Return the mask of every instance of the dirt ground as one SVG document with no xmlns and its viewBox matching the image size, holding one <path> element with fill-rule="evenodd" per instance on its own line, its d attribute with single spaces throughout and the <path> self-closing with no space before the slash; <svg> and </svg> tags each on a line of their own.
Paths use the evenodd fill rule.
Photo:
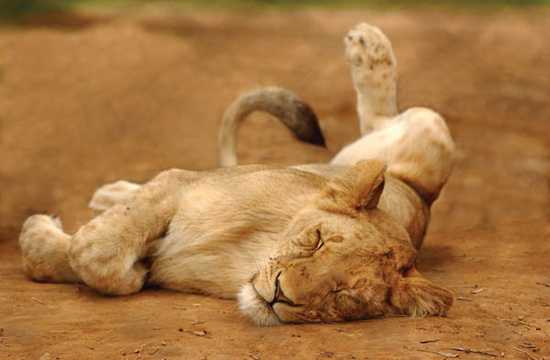
<svg viewBox="0 0 550 360">
<path fill-rule="evenodd" d="M 231 13 L 158 11 L 148 14 L 100 14 L 33 19 L 24 26 L 0 28 L 0 302 L 0 359 L 438 359 L 459 357 L 463 359 L 550 359 L 550 45 L 550 10 L 536 9 L 479 14 L 426 11 L 320 11 Z M 434 205 L 433 220 L 418 266 L 431 279 L 455 291 L 456 301 L 447 318 L 393 318 L 348 323 L 257 328 L 240 315 L 235 302 L 159 290 L 148 290 L 134 296 L 116 298 L 102 297 L 83 286 L 32 283 L 22 275 L 17 240 L 20 224 L 29 215 L 39 212 L 57 213 L 71 232 L 93 216 L 86 206 L 92 192 L 101 184 L 119 179 L 145 181 L 167 167 L 202 169 L 216 167 L 216 135 L 222 111 L 240 93 L 256 86 L 278 84 L 292 89 L 309 101 L 320 116 L 329 151 L 296 143 L 282 126 L 266 116 L 255 116 L 242 129 L 239 148 L 241 162 L 290 164 L 328 161 L 342 146 L 358 137 L 353 90 L 343 55 L 342 36 L 353 24 L 365 20 L 381 26 L 392 39 L 399 63 L 401 108 L 425 105 L 444 113 L 459 147 L 458 165 L 441 199 Z"/>
</svg>

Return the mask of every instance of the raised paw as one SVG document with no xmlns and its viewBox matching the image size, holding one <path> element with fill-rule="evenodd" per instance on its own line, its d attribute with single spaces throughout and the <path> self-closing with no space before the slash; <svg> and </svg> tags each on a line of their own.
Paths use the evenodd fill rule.
<svg viewBox="0 0 550 360">
<path fill-rule="evenodd" d="M 96 190 L 89 204 L 90 208 L 97 211 L 104 211 L 117 204 L 123 203 L 129 199 L 141 186 L 131 182 L 122 180 L 105 185 Z"/>
<path fill-rule="evenodd" d="M 348 32 L 344 39 L 346 50 L 346 57 L 350 64 L 357 67 L 363 67 L 367 70 L 373 71 L 377 65 L 385 65 L 390 67 L 395 66 L 395 59 L 390 41 L 379 28 L 365 23 L 360 23 Z"/>
</svg>

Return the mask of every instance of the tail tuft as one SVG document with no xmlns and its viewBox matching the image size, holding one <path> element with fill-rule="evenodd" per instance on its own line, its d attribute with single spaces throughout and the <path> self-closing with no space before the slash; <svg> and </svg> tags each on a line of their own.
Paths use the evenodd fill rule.
<svg viewBox="0 0 550 360">
<path fill-rule="evenodd" d="M 326 148 L 326 142 L 324 136 L 320 127 L 318 118 L 313 109 L 308 104 L 297 99 L 295 102 L 295 113 L 294 115 L 295 119 L 294 123 L 296 124 L 295 128 L 289 128 L 297 138 L 301 141 Z"/>
<path fill-rule="evenodd" d="M 326 147 L 326 142 L 319 124 L 319 120 L 312 108 L 289 90 L 278 87 L 267 87 L 251 91 L 241 96 L 228 107 L 224 114 L 221 128 L 219 134 L 219 157 L 220 165 L 224 167 L 237 165 L 236 146 L 236 139 L 239 126 L 250 114 L 256 111 L 262 111 L 271 114 L 283 123 L 293 134 L 298 140 L 319 146 Z"/>
</svg>

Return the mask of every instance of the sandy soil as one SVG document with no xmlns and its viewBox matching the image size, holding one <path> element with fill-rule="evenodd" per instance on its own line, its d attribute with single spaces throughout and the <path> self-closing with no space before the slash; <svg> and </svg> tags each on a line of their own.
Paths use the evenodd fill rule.
<svg viewBox="0 0 550 360">
<path fill-rule="evenodd" d="M 151 15 L 59 17 L 55 19 L 38 19 L 21 28 L 0 27 L 0 341 L 1 359 L 373 359 L 440 359 L 444 358 L 487 359 L 493 354 L 510 359 L 550 359 L 550 48 L 548 44 L 550 10 L 533 9 L 520 12 L 476 15 L 428 12 L 316 11 L 241 14 L 157 12 Z M 434 209 L 433 222 L 418 264 L 428 277 L 456 292 L 457 300 L 448 317 L 420 319 L 398 318 L 335 324 L 256 328 L 239 314 L 234 302 L 157 290 L 119 298 L 101 297 L 83 286 L 32 283 L 22 275 L 16 241 L 21 223 L 30 213 L 58 213 L 72 232 L 92 216 L 85 204 L 97 186 L 120 178 L 143 182 L 168 167 L 203 169 L 216 166 L 216 133 L 222 111 L 238 93 L 257 86 L 275 84 L 292 88 L 310 102 L 319 114 L 329 145 L 329 151 L 296 143 L 282 126 L 264 116 L 255 116 L 241 131 L 240 155 L 243 162 L 288 164 L 324 161 L 358 135 L 354 106 L 354 94 L 342 53 L 342 34 L 360 19 L 382 26 L 392 39 L 400 65 L 400 106 L 430 105 L 445 115 L 459 146 L 459 161 L 448 187 Z M 482 350 L 485 354 L 460 351 L 451 348 Z"/>
</svg>

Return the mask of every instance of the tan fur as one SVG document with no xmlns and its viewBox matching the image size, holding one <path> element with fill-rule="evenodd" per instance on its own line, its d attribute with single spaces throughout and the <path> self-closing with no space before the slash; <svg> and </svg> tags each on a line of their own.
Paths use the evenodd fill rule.
<svg viewBox="0 0 550 360">
<path fill-rule="evenodd" d="M 357 108 L 361 133 L 363 135 L 376 128 L 388 119 L 397 115 L 397 73 L 396 69 L 397 63 L 390 41 L 380 29 L 365 23 L 359 23 L 344 37 L 346 59 L 350 65 L 353 83 L 357 93 Z"/>
<path fill-rule="evenodd" d="M 140 188 L 141 185 L 122 180 L 121 180 L 110 184 L 105 185 L 96 190 L 89 204 L 89 207 L 98 211 L 103 211 L 117 204 L 121 204 L 129 200 L 134 193 Z"/>
<path fill-rule="evenodd" d="M 264 308 L 271 309 L 281 322 L 305 322 L 353 320 L 394 314 L 425 315 L 444 315 L 452 303 L 452 294 L 421 277 L 413 270 L 417 252 L 406 229 L 377 204 L 377 194 L 384 185 L 384 169 L 383 164 L 376 161 L 362 162 L 347 170 L 340 176 L 327 182 L 312 205 L 304 207 L 290 223 L 283 236 L 290 240 L 276 250 L 269 266 L 263 268 L 241 292 L 241 301 L 248 305 L 240 307 L 252 316 L 257 316 Z M 394 194 L 392 187 L 397 183 L 392 179 L 387 184 L 382 197 Z M 249 304 L 264 299 L 264 306 Z M 255 299 L 247 299 L 254 291 L 259 295 Z M 409 275 L 414 273 L 419 279 L 409 279 Z"/>
<path fill-rule="evenodd" d="M 446 146 L 447 137 L 437 138 L 430 131 L 441 125 L 436 120 L 425 128 L 413 126 L 416 116 L 374 126 L 375 130 L 364 138 L 380 140 L 367 142 L 370 147 L 359 146 L 361 162 L 351 164 L 355 152 L 350 150 L 344 159 L 329 165 L 303 165 L 292 168 L 261 166 L 241 166 L 205 172 L 169 170 L 142 186 L 125 182 L 106 185 L 96 192 L 90 206 L 105 211 L 71 236 L 65 234 L 55 220 L 42 215 L 34 215 L 25 222 L 20 237 L 24 268 L 27 275 L 35 280 L 59 282 L 82 282 L 105 294 L 118 295 L 135 293 L 148 284 L 181 291 L 208 294 L 225 298 L 238 298 L 241 310 L 260 326 L 290 322 L 338 321 L 399 314 L 419 316 L 444 315 L 452 304 L 452 294 L 422 277 L 413 266 L 429 221 L 429 206 L 447 179 L 445 157 L 432 157 L 431 152 Z M 375 61 L 382 66 L 388 63 L 383 57 Z"/>
<path fill-rule="evenodd" d="M 365 23 L 361 23 L 354 27 L 345 37 L 346 57 L 350 65 L 353 83 L 357 94 L 357 108 L 361 131 L 364 137 L 345 147 L 332 159 L 331 164 L 338 165 L 352 165 L 361 159 L 372 158 L 380 159 L 388 164 L 388 173 L 404 181 L 413 188 L 430 204 L 436 199 L 451 173 L 453 163 L 454 143 L 444 120 L 439 114 L 430 109 L 417 107 L 409 109 L 399 114 L 397 102 L 397 77 L 396 62 L 391 43 L 380 29 Z"/>
<path fill-rule="evenodd" d="M 413 267 L 418 239 L 413 239 L 407 230 L 412 225 L 406 216 L 400 222 L 380 208 L 385 196 L 399 193 L 400 182 L 384 174 L 385 165 L 376 161 L 366 161 L 346 170 L 337 177 L 328 177 L 296 169 L 259 166 L 245 166 L 206 172 L 171 170 L 163 173 L 85 225 L 73 236 L 66 235 L 51 218 L 36 214 L 27 220 L 20 237 L 25 272 L 32 278 L 43 281 L 64 282 L 81 281 L 105 294 L 120 295 L 135 293 L 147 284 L 188 292 L 203 293 L 225 298 L 239 298 L 242 310 L 260 325 L 301 321 L 335 321 L 395 314 L 444 314 L 453 299 L 447 291 L 426 281 L 419 286 L 413 282 L 404 287 L 405 273 Z M 396 291 L 405 292 L 394 300 L 387 295 Z"/>
</svg>

